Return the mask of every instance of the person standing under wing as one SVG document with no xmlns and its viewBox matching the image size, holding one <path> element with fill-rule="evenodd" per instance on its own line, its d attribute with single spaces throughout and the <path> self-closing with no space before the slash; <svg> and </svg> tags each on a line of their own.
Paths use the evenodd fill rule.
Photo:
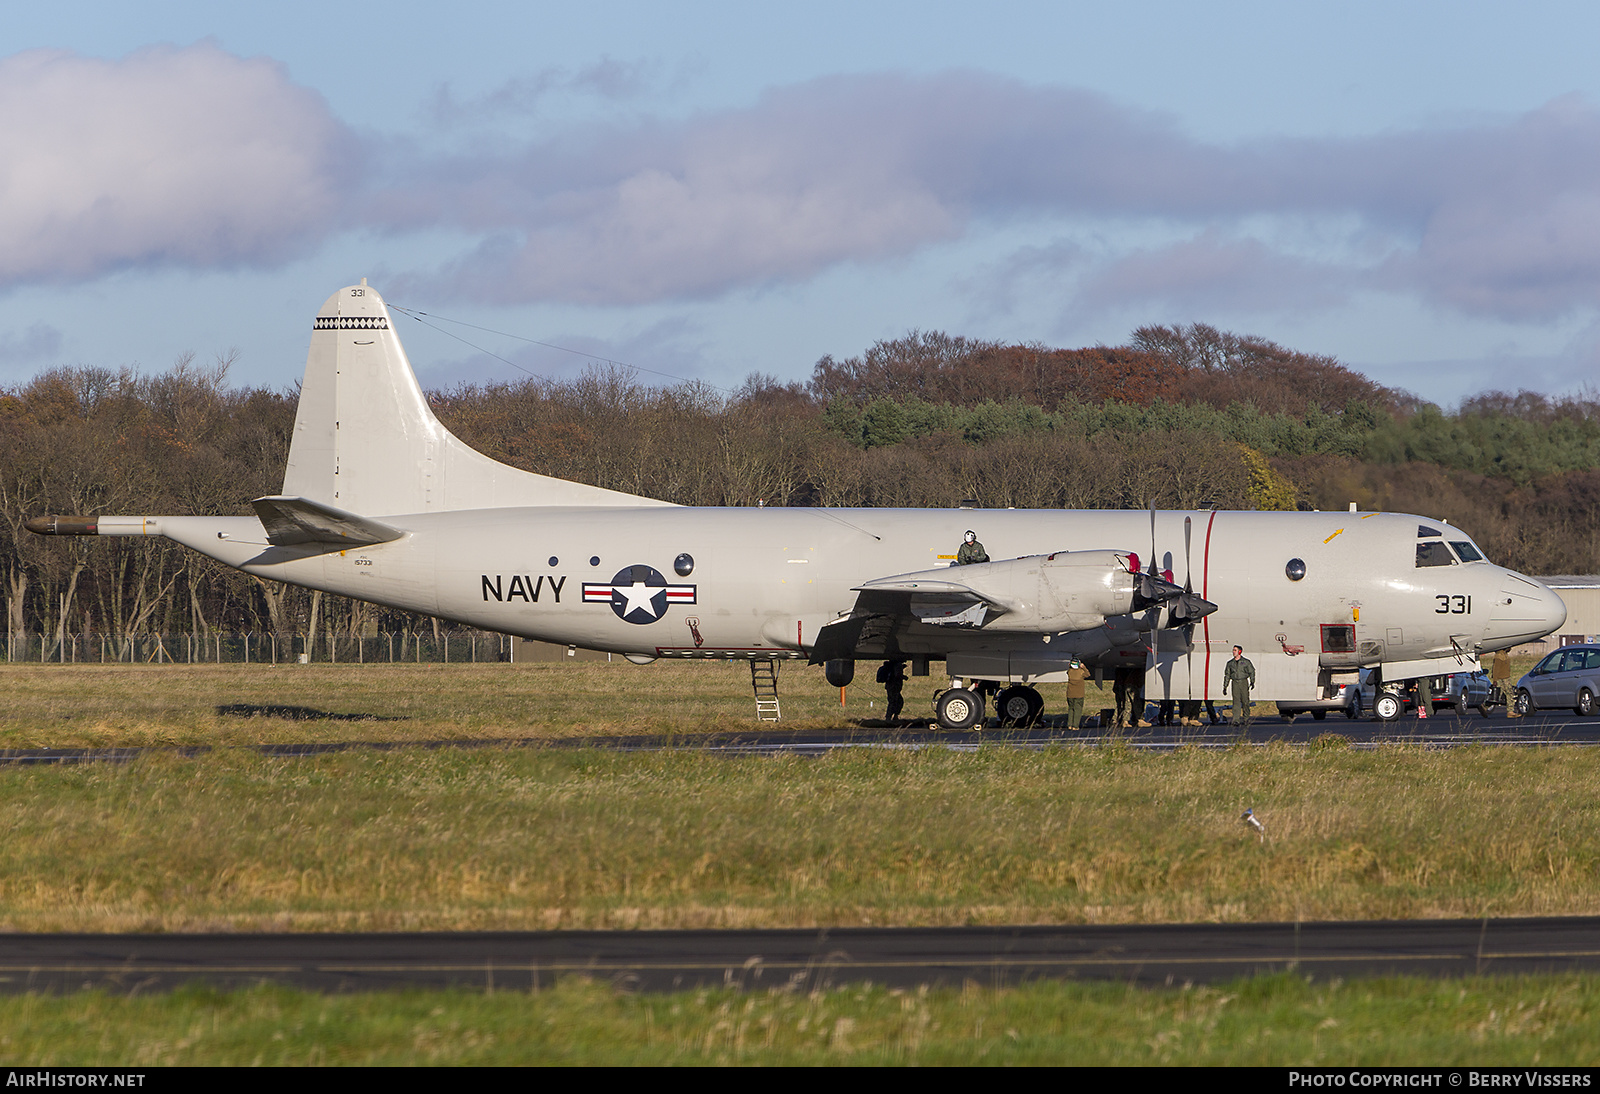
<svg viewBox="0 0 1600 1094">
<path fill-rule="evenodd" d="M 1256 673 L 1253 663 L 1244 657 L 1242 646 L 1233 645 L 1233 658 L 1226 663 L 1223 676 L 1223 684 L 1225 688 L 1231 686 L 1233 699 L 1232 724 L 1237 727 L 1244 725 L 1249 716 L 1250 692 L 1256 682 Z"/>
</svg>

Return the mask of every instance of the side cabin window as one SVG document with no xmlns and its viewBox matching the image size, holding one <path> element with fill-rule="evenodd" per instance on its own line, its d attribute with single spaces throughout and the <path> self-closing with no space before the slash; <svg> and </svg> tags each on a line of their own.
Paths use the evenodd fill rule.
<svg viewBox="0 0 1600 1094">
<path fill-rule="evenodd" d="M 1446 566 L 1455 564 L 1456 560 L 1444 542 L 1435 540 L 1418 543 L 1416 549 L 1416 567 Z"/>
<path fill-rule="evenodd" d="M 1483 561 L 1484 557 L 1471 541 L 1450 541 L 1450 545 L 1464 563 Z"/>
</svg>

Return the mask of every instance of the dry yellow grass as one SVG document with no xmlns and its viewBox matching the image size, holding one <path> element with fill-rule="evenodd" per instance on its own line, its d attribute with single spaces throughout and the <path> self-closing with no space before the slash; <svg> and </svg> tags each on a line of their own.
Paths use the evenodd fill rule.
<svg viewBox="0 0 1600 1094">
<path fill-rule="evenodd" d="M 434 665 L 360 665 L 0 666 L 0 748 L 136 745 L 155 743 L 207 744 L 323 740 L 424 740 L 745 731 L 755 724 L 749 672 L 743 663 L 633 665 L 618 663 Z M 845 708 L 818 669 L 791 662 L 779 671 L 785 726 L 839 725 L 883 716 L 882 688 L 866 680 L 850 687 Z M 218 707 L 231 704 L 293 706 L 372 719 L 305 721 L 218 714 Z M 906 686 L 907 714 L 930 711 L 934 677 L 915 679 Z"/>
<path fill-rule="evenodd" d="M 553 738 L 621 734 L 680 734 L 748 730 L 756 725 L 748 667 L 743 663 L 660 662 L 638 667 L 619 659 L 616 663 L 423 665 L 0 665 L 0 748 L 249 743 L 345 740 L 412 741 L 481 738 Z M 872 679 L 873 665 L 864 665 L 841 707 L 838 689 L 828 686 L 819 667 L 783 663 L 779 681 L 785 728 L 835 727 L 877 722 L 884 714 L 884 691 Z M 371 719 L 306 721 L 218 714 L 218 707 L 237 704 L 256 706 L 284 705 Z M 905 716 L 929 716 L 935 686 L 949 686 L 942 676 L 909 679 L 905 692 Z M 1065 711 L 1064 685 L 1045 686 L 1047 710 Z M 1108 686 L 1102 703 L 1092 689 L 1088 710 L 1111 704 Z"/>
<path fill-rule="evenodd" d="M 1467 749 L 1439 753 L 1396 746 L 1373 752 L 1281 747 L 1149 756 L 1116 749 L 855 752 L 813 760 L 677 752 L 631 755 L 581 750 L 408 750 L 277 761 L 229 750 L 191 761 L 165 754 L 130 764 L 0 770 L 0 928 L 11 930 L 341 930 L 703 927 L 1305 919 L 1600 914 L 1600 751 Z M 1248 831 L 1238 817 L 1249 806 L 1267 821 L 1265 842 Z"/>
<path fill-rule="evenodd" d="M 297 665 L 0 665 L 0 748 L 260 743 L 346 740 L 405 741 L 741 732 L 756 726 L 748 667 L 743 663 L 660 662 L 638 667 L 619 659 L 616 663 Z M 882 724 L 885 695 L 864 662 L 841 707 L 838 689 L 828 686 L 820 668 L 784 662 L 779 683 L 786 729 Z M 292 706 L 370 720 L 295 720 L 218 714 L 219 706 Z M 929 717 L 934 691 L 948 682 L 938 674 L 906 682 L 905 717 Z M 1065 685 L 1043 685 L 1047 712 L 1065 711 Z M 1086 713 L 1114 705 L 1109 688 L 1090 685 Z M 1261 702 L 1255 713 L 1270 717 L 1274 706 Z M 1336 716 L 1327 725 L 1336 730 L 1343 720 Z"/>
</svg>

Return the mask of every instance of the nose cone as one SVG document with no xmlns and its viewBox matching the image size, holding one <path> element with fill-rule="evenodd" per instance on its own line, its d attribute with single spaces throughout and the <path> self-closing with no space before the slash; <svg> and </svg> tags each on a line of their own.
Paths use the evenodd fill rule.
<svg viewBox="0 0 1600 1094">
<path fill-rule="evenodd" d="M 1526 642 L 1535 641 L 1557 630 L 1566 622 L 1567 606 L 1557 594 L 1535 579 L 1506 570 L 1500 592 L 1491 611 L 1484 648 L 1502 649 Z"/>
</svg>

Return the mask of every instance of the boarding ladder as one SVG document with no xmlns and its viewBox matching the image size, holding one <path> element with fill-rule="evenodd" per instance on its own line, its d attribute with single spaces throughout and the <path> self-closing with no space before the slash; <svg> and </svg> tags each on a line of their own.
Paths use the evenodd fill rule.
<svg viewBox="0 0 1600 1094">
<path fill-rule="evenodd" d="M 750 663 L 752 685 L 755 698 L 757 719 L 763 721 L 779 721 L 780 711 L 777 687 L 778 664 L 772 659 L 753 659 Z"/>
</svg>

